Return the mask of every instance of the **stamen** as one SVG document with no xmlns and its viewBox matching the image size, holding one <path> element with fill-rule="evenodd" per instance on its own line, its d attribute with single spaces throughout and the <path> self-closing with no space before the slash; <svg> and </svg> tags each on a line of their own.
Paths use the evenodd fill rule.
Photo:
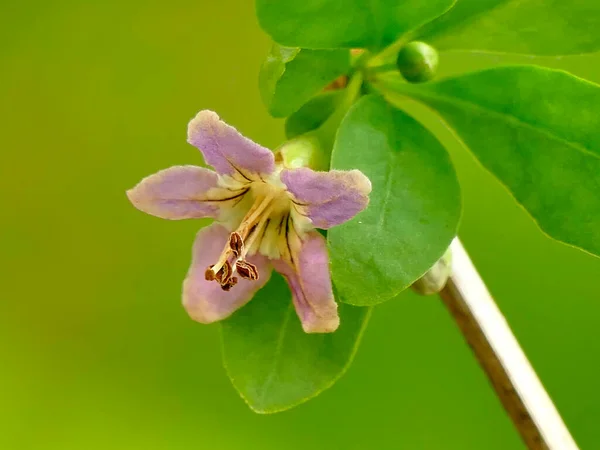
<svg viewBox="0 0 600 450">
<path fill-rule="evenodd" d="M 215 277 L 218 282 L 223 286 L 227 284 L 230 280 L 232 273 L 232 269 L 231 264 L 227 261 L 226 260 L 221 269 L 217 272 Z"/>
<path fill-rule="evenodd" d="M 245 279 L 252 280 L 258 280 L 259 276 L 258 270 L 256 266 L 247 261 L 241 260 L 236 263 L 236 269 L 240 276 Z"/>
<path fill-rule="evenodd" d="M 212 265 L 208 267 L 205 272 L 205 278 L 207 281 L 211 281 L 215 280 L 215 273 L 213 269 L 214 265 Z"/>
<path fill-rule="evenodd" d="M 217 262 L 211 267 L 214 274 L 218 274 L 222 268 L 232 255 L 234 256 L 234 262 L 241 257 L 244 258 L 244 253 L 248 251 L 248 246 L 243 244 L 256 227 L 257 221 L 261 216 L 264 211 L 271 203 L 274 197 L 273 195 L 269 195 L 256 198 L 254 203 L 244 218 L 236 231 L 230 235 L 230 240 L 223 250 Z"/>
<path fill-rule="evenodd" d="M 235 257 L 238 258 L 242 252 L 244 248 L 244 243 L 242 238 L 240 234 L 236 232 L 232 232 L 230 236 L 229 245 Z"/>
<path fill-rule="evenodd" d="M 277 193 L 269 193 L 268 195 L 257 197 L 252 206 L 236 230 L 229 235 L 229 239 L 217 262 L 206 270 L 205 279 L 209 281 L 216 280 L 224 291 L 228 291 L 238 282 L 238 278 L 233 276 L 237 270 L 241 278 L 251 280 L 258 280 L 259 274 L 257 267 L 245 260 L 246 254 L 251 251 L 258 251 L 270 220 L 271 213 L 277 204 L 274 200 Z"/>
<path fill-rule="evenodd" d="M 263 214 L 258 223 L 255 223 L 252 227 L 245 241 L 245 246 L 240 259 L 244 259 L 249 252 L 251 252 L 254 245 L 256 242 L 257 246 L 254 251 L 257 251 L 260 246 L 260 241 L 264 235 L 264 230 L 270 221 L 270 216 L 272 211 L 274 207 L 274 204 L 270 204 L 264 211 Z"/>
<path fill-rule="evenodd" d="M 274 195 L 268 195 L 261 198 L 257 198 L 254 204 L 251 208 L 246 216 L 238 228 L 238 231 L 243 240 L 247 239 L 249 232 L 253 225 L 255 225 L 257 220 L 263 215 L 264 211 L 270 204 L 274 197 Z"/>
<path fill-rule="evenodd" d="M 227 291 L 228 291 L 238 282 L 238 278 L 236 277 L 232 277 L 226 284 L 222 285 L 221 286 L 222 290 Z"/>
</svg>

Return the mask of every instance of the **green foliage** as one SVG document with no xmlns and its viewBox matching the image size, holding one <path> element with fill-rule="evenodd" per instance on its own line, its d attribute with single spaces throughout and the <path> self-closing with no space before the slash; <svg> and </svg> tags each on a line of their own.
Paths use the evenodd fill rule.
<svg viewBox="0 0 600 450">
<path fill-rule="evenodd" d="M 335 333 L 319 334 L 304 334 L 295 312 L 288 287 L 282 277 L 274 274 L 272 279 L 255 297 L 250 303 L 222 323 L 222 335 L 224 362 L 232 382 L 243 398 L 254 411 L 261 413 L 272 413 L 288 409 L 310 399 L 329 387 L 346 372 L 355 354 L 370 314 L 370 308 L 361 308 L 343 304 L 339 306 L 341 322 L 340 327 Z"/>
<path fill-rule="evenodd" d="M 431 84 L 416 86 L 398 82 L 393 88 L 420 100 L 435 109 L 456 132 L 483 165 L 503 183 L 550 237 L 575 246 L 600 256 L 600 117 L 597 112 L 600 101 L 600 86 L 580 79 L 565 72 L 530 66 L 496 68 L 469 74 Z"/>
<path fill-rule="evenodd" d="M 292 113 L 329 83 L 350 70 L 350 56 L 348 51 L 343 49 L 333 50 L 315 50 L 284 47 L 274 44 L 269 55 L 263 65 L 259 77 L 259 86 L 262 98 L 271 115 L 275 117 L 284 117 Z"/>
<path fill-rule="evenodd" d="M 600 120 L 596 113 L 600 98 L 599 87 L 562 72 L 530 66 L 497 68 L 430 83 L 438 63 L 436 50 L 461 49 L 543 55 L 576 54 L 600 49 L 600 3 L 590 1 L 498 0 L 460 0 L 452 10 L 453 0 L 256 0 L 256 10 L 261 26 L 276 42 L 260 73 L 261 96 L 273 117 L 287 117 L 285 128 L 288 141 L 280 154 L 292 166 L 313 163 L 313 154 L 327 155 L 317 166 L 327 167 L 329 149 L 333 146 L 331 167 L 338 170 L 360 169 L 373 184 L 369 207 L 351 221 L 328 231 L 332 277 L 341 302 L 367 307 L 390 299 L 420 279 L 415 289 L 424 293 L 436 292 L 442 283 L 422 277 L 444 254 L 456 233 L 461 213 L 460 188 L 447 152 L 431 133 L 399 108 L 408 95 L 437 111 L 486 168 L 502 182 L 550 237 L 600 255 Z M 333 334 L 305 335 L 295 315 L 287 286 L 277 274 L 252 302 L 222 324 L 225 365 L 235 387 L 254 411 L 265 413 L 286 410 L 322 392 L 339 378 L 351 363 L 371 309 L 340 304 L 341 328 Z M 351 72 L 351 88 L 318 94 L 333 79 Z M 409 84 L 397 73 L 391 77 L 380 74 L 393 68 L 392 60 Z M 351 59 L 347 48 L 362 48 L 370 50 Z M 359 93 L 368 93 L 373 86 L 386 96 L 367 94 L 352 105 Z M 448 266 L 442 261 L 438 275 L 447 276 Z"/>
<path fill-rule="evenodd" d="M 459 0 L 454 8 L 417 32 L 415 38 L 426 41 L 441 50 L 452 49 L 460 49 L 541 55 L 555 55 L 578 54 L 600 50 L 600 2 L 593 0 L 551 0 Z"/>
<path fill-rule="evenodd" d="M 372 305 L 392 298 L 419 278 L 443 255 L 457 231 L 461 208 L 459 185 L 447 152 L 429 132 L 409 116 L 391 106 L 381 96 L 369 95 L 359 100 L 344 119 L 339 129 L 332 157 L 332 169 L 359 169 L 369 177 L 373 186 L 369 207 L 352 221 L 332 229 L 328 233 L 333 279 L 344 301 L 357 305 Z"/>
<path fill-rule="evenodd" d="M 344 98 L 345 90 L 333 90 L 317 95 L 310 100 L 299 109 L 288 117 L 285 123 L 285 133 L 287 138 L 291 139 L 298 136 L 316 129 L 324 123 L 332 114 Z"/>
<path fill-rule="evenodd" d="M 310 48 L 364 48 L 377 49 L 387 46 L 405 33 L 417 28 L 442 14 L 450 8 L 456 0 L 384 0 L 257 0 L 256 5 L 259 22 L 263 29 L 277 42 L 283 45 Z"/>
</svg>

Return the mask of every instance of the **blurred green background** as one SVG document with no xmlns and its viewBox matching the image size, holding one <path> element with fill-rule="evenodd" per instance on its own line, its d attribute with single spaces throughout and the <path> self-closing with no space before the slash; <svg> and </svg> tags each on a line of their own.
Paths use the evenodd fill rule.
<svg viewBox="0 0 600 450">
<path fill-rule="evenodd" d="M 269 118 L 258 97 L 257 73 L 270 43 L 255 21 L 252 0 L 90 1 L 33 1 L 3 0 L 0 5 L 0 199 L 3 211 L 0 222 L 0 449 L 364 449 L 519 449 L 523 446 L 447 312 L 436 298 L 420 298 L 408 293 L 376 309 L 352 368 L 331 390 L 293 410 L 268 417 L 253 414 L 230 385 L 221 365 L 218 327 L 193 324 L 180 306 L 180 289 L 198 222 L 164 222 L 141 213 L 129 205 L 123 192 L 144 176 L 171 165 L 201 163 L 200 154 L 185 142 L 186 123 L 199 109 L 212 108 L 245 134 L 271 148 L 283 141 L 282 122 Z M 582 448 L 598 448 L 600 409 L 600 343 L 599 260 L 546 239 L 500 185 L 461 148 L 434 117 L 426 120 L 451 149 L 465 194 L 462 240 Z M 448 74 L 507 60 L 487 55 L 442 55 L 442 67 Z M 544 60 L 600 82 L 599 56 Z M 529 58 L 514 58 L 509 61 L 536 62 Z"/>
</svg>

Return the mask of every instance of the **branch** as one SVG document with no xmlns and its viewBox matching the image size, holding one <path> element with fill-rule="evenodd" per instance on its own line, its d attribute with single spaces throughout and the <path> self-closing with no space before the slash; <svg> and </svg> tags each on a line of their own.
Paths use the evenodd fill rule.
<svg viewBox="0 0 600 450">
<path fill-rule="evenodd" d="M 451 245 L 452 257 L 452 274 L 445 287 L 441 290 L 440 295 L 485 372 L 504 407 L 529 449 L 576 450 L 577 446 L 507 323 L 476 270 L 460 241 L 456 238 Z"/>
</svg>

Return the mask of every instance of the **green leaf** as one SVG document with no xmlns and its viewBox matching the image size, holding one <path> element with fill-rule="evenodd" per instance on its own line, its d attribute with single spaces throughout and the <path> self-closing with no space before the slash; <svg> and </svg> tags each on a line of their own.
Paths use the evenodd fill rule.
<svg viewBox="0 0 600 450">
<path fill-rule="evenodd" d="M 344 90 L 335 90 L 320 94 L 311 99 L 298 110 L 288 117 L 285 123 L 285 133 L 287 138 L 291 139 L 316 129 L 322 125 L 327 120 L 340 104 L 346 94 Z"/>
<path fill-rule="evenodd" d="M 600 256 L 600 87 L 564 72 L 532 66 L 515 66 L 490 69 L 426 85 L 415 86 L 399 83 L 390 87 L 419 99 L 436 110 L 454 130 L 484 166 L 504 184 L 516 199 L 531 215 L 546 234 L 553 238 Z"/>
<path fill-rule="evenodd" d="M 578 54 L 600 50 L 600 1 L 593 0 L 460 0 L 454 8 L 417 32 L 416 38 L 426 41 L 441 50 L 458 49 L 544 55 L 555 55 Z"/>
<path fill-rule="evenodd" d="M 339 304 L 340 326 L 336 332 L 327 334 L 307 334 L 303 332 L 292 303 L 289 289 L 283 278 L 276 274 L 251 302 L 222 323 L 222 336 L 224 363 L 231 381 L 242 397 L 256 413 L 272 413 L 289 409 L 314 397 L 333 385 L 347 370 L 352 361 L 369 318 L 371 308 L 361 308 Z"/>
<path fill-rule="evenodd" d="M 262 98 L 271 115 L 275 117 L 284 117 L 295 111 L 328 84 L 341 75 L 348 73 L 350 69 L 350 56 L 348 51 L 343 49 L 333 50 L 315 50 L 285 47 L 274 44 L 271 51 L 261 69 L 259 77 L 259 86 Z"/>
<path fill-rule="evenodd" d="M 257 14 L 261 27 L 277 42 L 283 45 L 311 48 L 366 48 L 377 49 L 387 46 L 405 33 L 416 28 L 442 14 L 450 8 L 456 0 L 338 0 L 256 0 Z"/>
<path fill-rule="evenodd" d="M 411 117 L 387 104 L 382 97 L 373 95 L 364 97 L 355 104 L 343 121 L 337 135 L 332 158 L 332 167 L 336 169 L 359 169 L 369 177 L 373 187 L 368 208 L 351 221 L 330 230 L 328 234 L 333 280 L 344 301 L 357 305 L 372 305 L 392 298 L 419 278 L 444 254 L 456 233 L 461 211 L 461 202 L 459 185 L 447 152 L 430 133 Z"/>
</svg>

